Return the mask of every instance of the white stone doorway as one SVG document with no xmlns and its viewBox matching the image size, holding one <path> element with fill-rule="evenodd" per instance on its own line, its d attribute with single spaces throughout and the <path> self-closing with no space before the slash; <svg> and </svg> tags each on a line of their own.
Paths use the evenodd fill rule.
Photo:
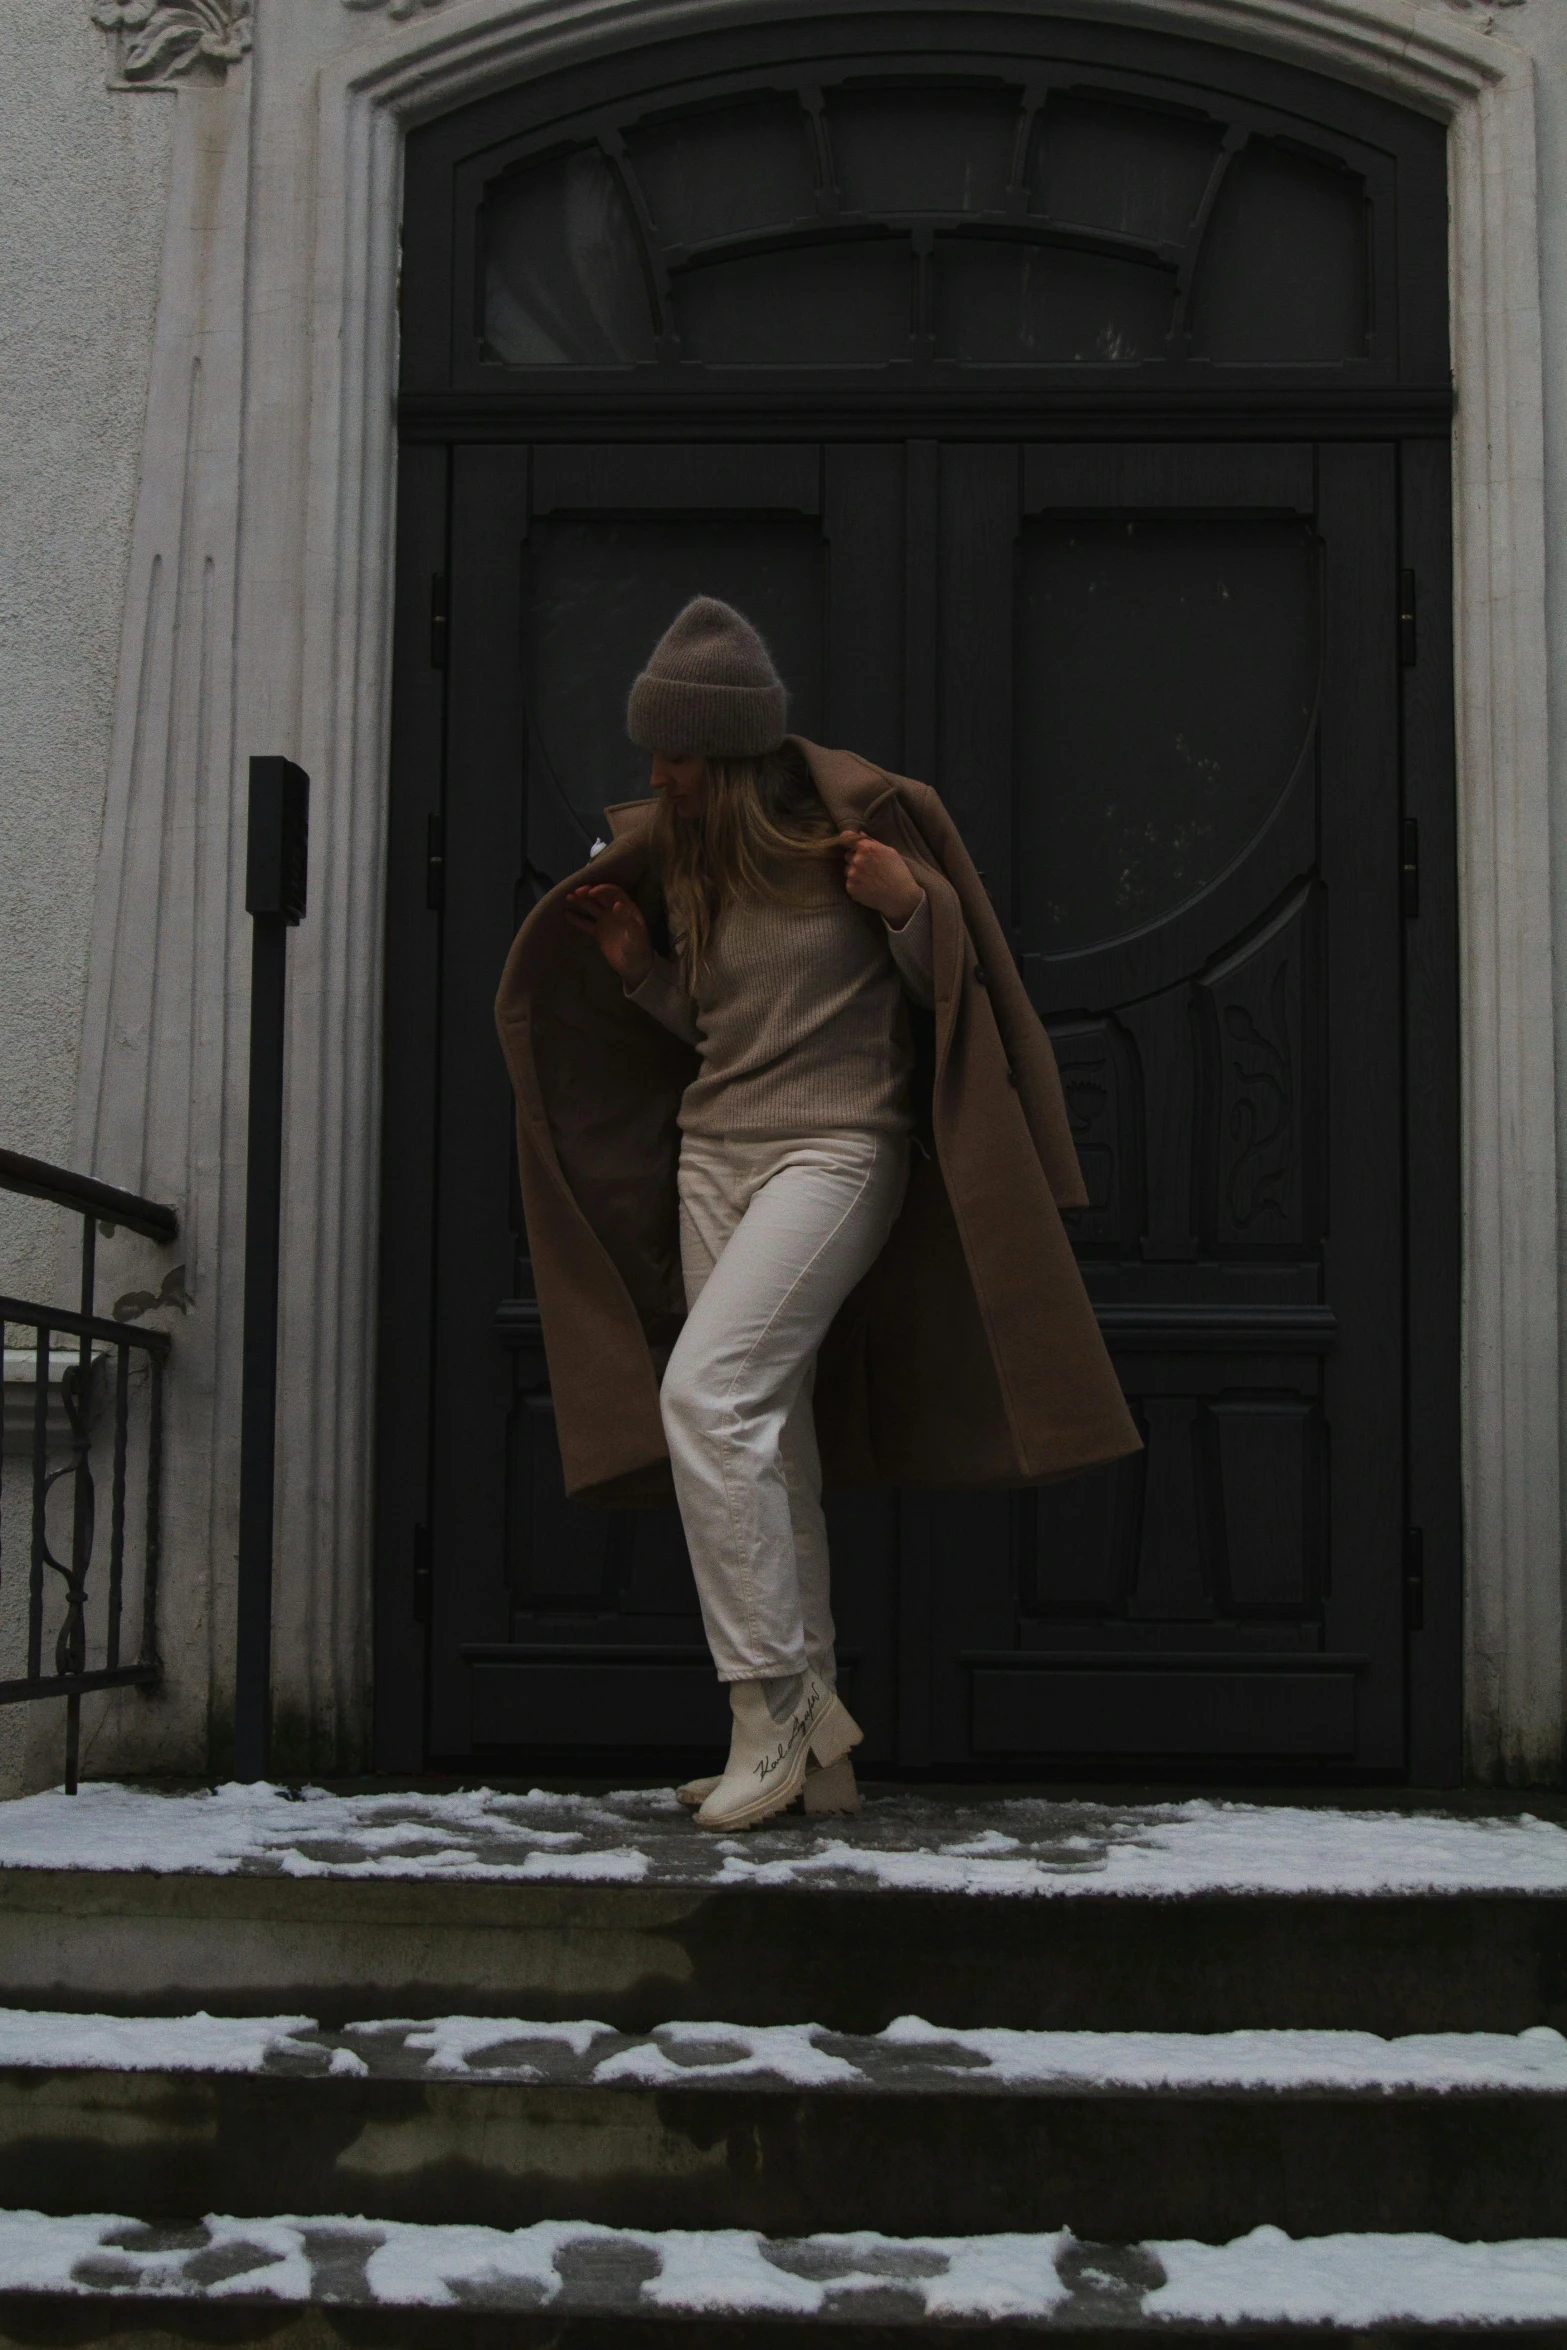
<svg viewBox="0 0 1567 2350">
<path fill-rule="evenodd" d="M 196 1293 L 172 1410 L 168 1592 L 170 1691 L 155 1719 L 122 1708 L 116 1761 L 189 1767 L 226 1717 L 234 1518 L 245 934 L 239 902 L 243 757 L 258 747 L 297 756 L 315 777 L 315 896 L 294 967 L 276 1669 L 283 1748 L 295 1767 L 344 1767 L 366 1754 L 381 995 L 400 168 L 404 126 L 605 45 L 629 46 L 735 13 L 619 0 L 561 16 L 520 0 L 457 0 L 405 22 L 374 9 L 269 17 L 264 72 L 240 62 L 220 85 L 182 88 L 83 1057 L 78 1164 L 181 1204 Z M 1462 989 L 1467 1710 L 1472 1768 L 1486 1776 L 1555 1776 L 1563 1725 L 1553 1043 L 1549 957 L 1539 338 L 1531 68 L 1525 57 L 1446 10 L 1394 0 L 1143 0 L 1127 17 L 1269 53 L 1384 92 L 1449 124 L 1454 355 L 1459 394 L 1455 463 Z"/>
</svg>

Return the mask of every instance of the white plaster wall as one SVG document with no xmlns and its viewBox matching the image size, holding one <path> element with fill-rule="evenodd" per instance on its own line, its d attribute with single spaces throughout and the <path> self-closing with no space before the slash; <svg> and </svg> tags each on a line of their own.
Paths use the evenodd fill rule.
<svg viewBox="0 0 1567 2350">
<path fill-rule="evenodd" d="M 173 124 L 173 94 L 111 92 L 106 86 L 105 43 L 82 0 L 7 0 L 0 8 L 0 1143 L 62 1163 L 70 1160 L 89 943 L 132 519 L 142 441 Z M 77 1220 L 0 1194 L 0 1272 L 6 1286 L 32 1296 L 56 1276 L 57 1241 Z"/>
<path fill-rule="evenodd" d="M 70 1164 L 88 956 L 131 531 L 142 445 L 173 126 L 173 94 L 110 92 L 104 41 L 82 0 L 8 0 L 0 9 L 0 1144 Z M 61 1212 L 0 1193 L 0 1287 L 74 1304 L 69 1269 L 79 1222 Z M 0 1708 L 0 1793 L 60 1771 L 61 1709 Z M 25 1591 L 26 1511 L 21 1479 L 10 1477 L 0 1532 L 0 1584 Z M 12 1609 L 0 1594 L 0 1668 L 20 1671 Z"/>
</svg>

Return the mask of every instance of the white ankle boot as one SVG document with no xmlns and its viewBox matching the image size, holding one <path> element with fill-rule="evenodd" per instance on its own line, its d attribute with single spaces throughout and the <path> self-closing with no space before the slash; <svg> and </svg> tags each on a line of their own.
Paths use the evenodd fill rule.
<svg viewBox="0 0 1567 2350">
<path fill-rule="evenodd" d="M 863 1735 L 836 1695 L 812 1674 L 807 1674 L 791 1712 L 781 1723 L 773 1720 L 762 1685 L 756 1681 L 731 1683 L 732 1745 L 725 1771 L 697 1812 L 697 1824 L 710 1831 L 731 1832 L 751 1827 L 785 1809 L 802 1792 L 811 1758 L 825 1768 L 842 1761 Z"/>
<path fill-rule="evenodd" d="M 855 1814 L 861 1809 L 861 1803 L 852 1758 L 847 1754 L 826 1768 L 813 1761 L 808 1762 L 802 1792 L 803 1808 L 806 1814 L 816 1816 Z M 676 1800 L 687 1809 L 697 1810 L 720 1784 L 720 1774 L 691 1779 L 675 1789 Z"/>
</svg>

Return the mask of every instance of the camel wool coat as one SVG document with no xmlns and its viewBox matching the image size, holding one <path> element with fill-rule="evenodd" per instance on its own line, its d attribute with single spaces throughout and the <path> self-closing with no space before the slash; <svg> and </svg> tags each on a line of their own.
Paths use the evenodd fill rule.
<svg viewBox="0 0 1567 2350">
<path fill-rule="evenodd" d="M 832 819 L 897 847 L 931 900 L 935 985 L 934 1017 L 916 1012 L 915 1147 L 906 1204 L 878 1262 L 841 1309 L 819 1357 L 815 1401 L 825 1483 L 995 1489 L 1053 1480 L 1135 1451 L 1140 1442 L 1104 1346 L 1059 1214 L 1086 1201 L 1052 1048 L 1031 1005 L 984 887 L 935 792 L 849 753 L 799 743 Z M 587 881 L 619 883 L 659 929 L 663 908 L 649 853 L 650 800 L 610 808 L 611 844 L 536 905 L 514 942 L 499 989 L 496 1019 L 515 1094 L 522 1194 L 568 1495 L 598 1505 L 644 1506 L 673 1500 L 657 1385 L 684 1313 L 677 1219 L 678 1106 L 698 1056 L 625 997 L 620 980 L 563 911 L 566 893 Z"/>
</svg>

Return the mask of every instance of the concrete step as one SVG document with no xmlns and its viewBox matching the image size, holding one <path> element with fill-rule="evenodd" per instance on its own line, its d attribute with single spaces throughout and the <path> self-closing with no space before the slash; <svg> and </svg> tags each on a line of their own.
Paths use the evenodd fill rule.
<svg viewBox="0 0 1567 2350">
<path fill-rule="evenodd" d="M 1294 2241 L 1269 2228 L 1222 2247 L 1171 2241 L 1090 2244 L 1065 2233 L 893 2238 L 857 2233 L 768 2240 L 745 2231 L 622 2231 L 545 2223 L 508 2233 L 479 2227 L 421 2228 L 346 2218 L 212 2218 L 184 2227 L 148 2227 L 122 2217 L 60 2217 L 0 2212 L 0 2344 L 114 2343 L 118 2350 L 166 2350 L 174 2342 L 266 2343 L 273 2350 L 327 2350 L 327 2345 L 463 2345 L 465 2350 L 684 2350 L 773 2343 L 803 2329 L 866 2350 L 901 2334 L 939 2342 L 971 2340 L 977 2327 L 999 2342 L 1087 2336 L 1106 2350 L 1118 2342 L 1304 2339 L 1406 2342 L 1508 2333 L 1555 2344 L 1567 2339 L 1567 2240 L 1475 2244 L 1428 2236 L 1360 2234 Z"/>
<path fill-rule="evenodd" d="M 629 2036 L 595 2021 L 564 2025 L 452 2016 L 427 2025 L 385 2021 L 328 2033 L 298 2017 L 169 2021 L 0 2012 L 0 2199 L 59 2214 L 115 2206 L 146 2222 L 190 2221 L 208 2207 L 264 2218 L 285 2194 L 295 2210 L 418 2223 L 576 2221 L 645 2228 L 747 2228 L 792 2235 L 826 2228 L 949 2233 L 1069 2227 L 1085 2238 L 1189 2237 L 1218 2243 L 1268 2222 L 1300 2235 L 1427 2230 L 1478 2239 L 1567 2234 L 1567 2043 L 1554 2031 L 1379 2041 L 1368 2034 L 1289 2032 L 1180 2037 L 946 2030 L 911 2019 L 872 2039 L 798 2027 L 685 2024 Z"/>
<path fill-rule="evenodd" d="M 305 2010 L 332 2027 L 381 2015 L 595 2016 L 631 2032 L 675 2019 L 818 2023 L 865 2034 L 913 2011 L 965 2026 L 1203 2031 L 1269 2026 L 1502 2032 L 1567 2021 L 1567 1831 L 1544 1819 L 1211 1802 L 1129 1804 L 877 1794 L 855 1820 L 787 1821 L 737 1840 L 703 1836 L 664 1789 L 608 1795 L 457 1793 L 353 1794 L 245 1788 L 182 1796 L 91 1785 L 76 1799 L 39 1795 L 0 1810 L 0 1999 L 18 2005 L 148 2012 Z"/>
<path fill-rule="evenodd" d="M 1567 1895 L 1223 1893 L 1166 1898 L 1015 1899 L 972 1894 L 728 1885 L 705 1891 L 666 1887 L 185 1876 L 0 1870 L 0 1996 L 7 2004 L 142 2013 L 306 2011 L 333 2025 L 389 2014 L 484 2013 L 567 2020 L 588 2012 L 631 2031 L 672 2019 L 815 2022 L 870 2033 L 913 2011 L 973 2026 L 1191 2031 L 1296 2026 L 1409 2031 L 1516 2031 L 1541 2022 L 1567 2029 Z"/>
</svg>

